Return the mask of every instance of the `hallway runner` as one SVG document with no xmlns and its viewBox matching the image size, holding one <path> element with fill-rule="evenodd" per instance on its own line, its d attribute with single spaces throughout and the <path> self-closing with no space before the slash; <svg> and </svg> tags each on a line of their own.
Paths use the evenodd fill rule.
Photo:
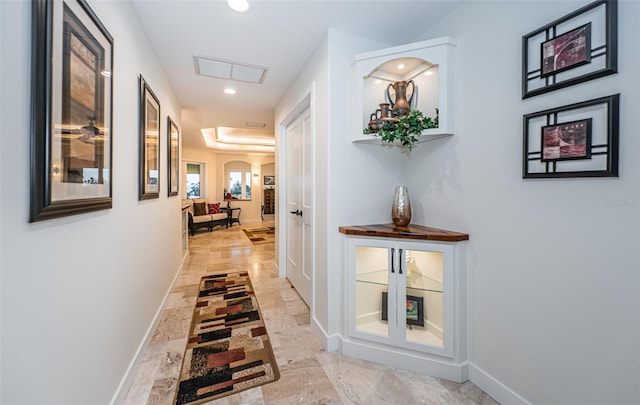
<svg viewBox="0 0 640 405">
<path fill-rule="evenodd" d="M 200 280 L 200 289 L 193 316 L 175 398 L 175 404 L 199 404 L 278 380 L 280 376 L 269 338 L 263 321 L 249 276 L 247 272 L 207 275 Z"/>
<path fill-rule="evenodd" d="M 266 244 L 275 242 L 275 227 L 271 227 L 263 228 L 243 229 L 244 232 L 254 245 Z"/>
</svg>

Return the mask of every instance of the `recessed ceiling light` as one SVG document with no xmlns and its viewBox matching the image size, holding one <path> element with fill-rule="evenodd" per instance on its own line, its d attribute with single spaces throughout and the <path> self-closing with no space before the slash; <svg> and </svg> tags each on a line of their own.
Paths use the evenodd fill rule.
<svg viewBox="0 0 640 405">
<path fill-rule="evenodd" d="M 249 4 L 247 0 L 227 0 L 227 3 L 231 9 L 237 12 L 241 12 L 242 13 L 248 11 L 249 7 Z"/>
<path fill-rule="evenodd" d="M 424 74 L 425 76 L 432 75 L 433 73 L 433 71 L 431 70 L 427 70 Z"/>
<path fill-rule="evenodd" d="M 398 67 L 398 69 L 404 69 L 405 67 L 405 65 L 403 64 L 399 64 Z"/>
<path fill-rule="evenodd" d="M 231 95 L 236 94 L 236 90 L 235 90 L 231 88 L 225 88 L 224 91 L 224 93 Z"/>
</svg>

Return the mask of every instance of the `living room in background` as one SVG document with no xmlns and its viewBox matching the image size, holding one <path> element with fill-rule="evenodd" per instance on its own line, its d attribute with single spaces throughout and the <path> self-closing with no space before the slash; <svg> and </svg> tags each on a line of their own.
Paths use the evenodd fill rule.
<svg viewBox="0 0 640 405">
<path fill-rule="evenodd" d="M 204 163 L 191 162 L 187 162 L 186 165 L 187 168 L 186 173 L 186 198 L 201 198 L 205 195 L 204 184 L 204 174 L 205 172 L 204 167 Z"/>
</svg>

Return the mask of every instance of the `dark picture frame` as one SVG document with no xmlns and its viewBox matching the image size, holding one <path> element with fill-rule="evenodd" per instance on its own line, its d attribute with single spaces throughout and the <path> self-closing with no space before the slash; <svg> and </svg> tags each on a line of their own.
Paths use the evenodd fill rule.
<svg viewBox="0 0 640 405">
<path fill-rule="evenodd" d="M 424 327 L 425 323 L 424 310 L 424 297 L 406 295 L 406 324 Z M 381 320 L 388 320 L 388 292 L 382 292 L 382 311 Z"/>
<path fill-rule="evenodd" d="M 554 125 L 549 125 L 541 127 L 541 140 L 542 162 L 566 160 L 587 159 L 591 159 L 591 142 L 592 118 L 588 118 Z"/>
<path fill-rule="evenodd" d="M 618 4 L 617 0 L 598 0 L 533 31 L 522 37 L 522 99 L 528 98 L 612 74 L 617 73 L 617 38 Z"/>
<path fill-rule="evenodd" d="M 140 152 L 139 200 L 143 200 L 159 198 L 160 182 L 160 116 L 160 104 L 158 99 L 155 94 L 144 79 L 141 74 L 139 80 L 140 102 L 139 118 L 140 122 Z"/>
<path fill-rule="evenodd" d="M 265 175 L 264 177 L 263 184 L 269 186 L 274 186 L 275 184 L 275 176 L 271 175 Z"/>
<path fill-rule="evenodd" d="M 31 147 L 30 154 L 31 166 L 30 211 L 29 222 L 34 222 L 112 208 L 112 159 L 113 39 L 94 12 L 84 0 L 65 0 L 61 1 L 43 0 L 32 3 L 32 64 Z"/>
<path fill-rule="evenodd" d="M 167 143 L 168 189 L 168 195 L 169 197 L 178 195 L 179 191 L 179 156 L 180 134 L 179 128 L 173 120 L 168 115 L 167 120 Z"/>
<path fill-rule="evenodd" d="M 618 177 L 619 131 L 619 94 L 613 95 L 528 114 L 523 116 L 523 178 L 610 177 Z"/>
<path fill-rule="evenodd" d="M 541 44 L 541 77 L 545 77 L 557 74 L 563 71 L 577 67 L 591 62 L 591 53 L 586 51 L 591 49 L 591 22 L 565 33 L 555 37 Z"/>
</svg>

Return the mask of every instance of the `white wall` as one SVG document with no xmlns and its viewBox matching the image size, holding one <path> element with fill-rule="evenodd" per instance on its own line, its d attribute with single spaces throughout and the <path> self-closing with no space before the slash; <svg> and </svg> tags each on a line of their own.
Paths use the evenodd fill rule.
<svg viewBox="0 0 640 405">
<path fill-rule="evenodd" d="M 640 209 L 639 116 L 640 94 L 638 49 L 640 5 L 637 1 L 621 1 L 619 13 L 619 73 L 524 101 L 521 97 L 521 36 L 584 5 L 588 2 L 479 2 L 464 5 L 418 39 L 450 35 L 458 38 L 458 130 L 454 138 L 437 140 L 411 154 L 407 175 L 413 202 L 424 208 L 415 213 L 415 222 L 469 233 L 470 349 L 473 377 L 493 377 L 530 403 L 565 404 L 621 404 L 640 403 L 640 324 L 639 281 Z M 620 152 L 620 177 L 596 179 L 523 180 L 521 176 L 522 114 L 617 93 L 621 93 Z"/>
<path fill-rule="evenodd" d="M 28 223 L 29 189 L 31 1 L 1 1 L 0 5 L 1 25 L 1 83 L 0 182 L 1 198 L 0 217 L 2 353 L 2 403 L 58 403 L 71 404 L 108 403 L 112 398 L 153 319 L 181 263 L 180 220 L 180 196 L 167 198 L 166 119 L 167 114 L 180 123 L 180 112 L 176 99 L 129 2 L 90 1 L 91 6 L 114 38 L 113 169 L 113 209 L 32 224 Z M 161 193 L 159 199 L 138 202 L 138 74 L 143 75 L 161 101 Z"/>
<path fill-rule="evenodd" d="M 390 151 L 382 147 L 351 143 L 350 124 L 351 88 L 351 63 L 355 54 L 389 46 L 385 44 L 331 29 L 318 46 L 276 108 L 276 124 L 281 125 L 306 96 L 311 93 L 314 145 L 314 191 L 315 195 L 314 224 L 314 302 L 312 310 L 312 323 L 327 337 L 336 336 L 339 332 L 342 319 L 342 240 L 338 231 L 338 226 L 378 222 L 389 222 L 391 201 L 402 167 L 406 164 L 398 151 Z M 283 166 L 282 139 L 278 139 L 279 171 Z M 278 198 L 282 201 L 285 192 L 284 188 L 280 186 Z M 276 178 L 283 179 L 284 173 L 279 172 Z M 280 221 L 280 229 L 286 224 Z"/>
<path fill-rule="evenodd" d="M 318 223 L 317 218 L 325 218 L 327 214 L 324 201 L 327 191 L 326 186 L 327 182 L 326 171 L 318 170 L 319 162 L 326 162 L 325 144 L 327 140 L 328 100 L 327 43 L 326 36 L 315 50 L 293 83 L 275 107 L 276 157 L 276 182 L 277 186 L 276 205 L 278 209 L 277 228 L 281 230 L 286 229 L 286 212 L 280 208 L 285 206 L 286 196 L 286 187 L 283 181 L 286 177 L 286 163 L 284 147 L 283 128 L 293 111 L 297 109 L 306 97 L 310 98 L 312 117 L 312 131 L 314 139 L 314 221 L 315 261 L 313 265 L 317 272 L 322 271 L 317 263 L 318 257 L 323 257 L 326 253 L 326 248 L 322 237 L 324 230 Z M 318 298 L 318 290 L 326 292 L 326 288 L 318 287 L 327 285 L 318 279 L 317 273 L 313 293 L 316 304 L 312 304 L 311 323 L 319 325 L 326 331 L 327 320 L 325 299 Z M 285 232 L 278 231 L 276 261 L 280 266 L 280 275 L 285 274 L 287 268 L 283 268 L 284 259 L 279 253 L 286 245 Z"/>
</svg>

